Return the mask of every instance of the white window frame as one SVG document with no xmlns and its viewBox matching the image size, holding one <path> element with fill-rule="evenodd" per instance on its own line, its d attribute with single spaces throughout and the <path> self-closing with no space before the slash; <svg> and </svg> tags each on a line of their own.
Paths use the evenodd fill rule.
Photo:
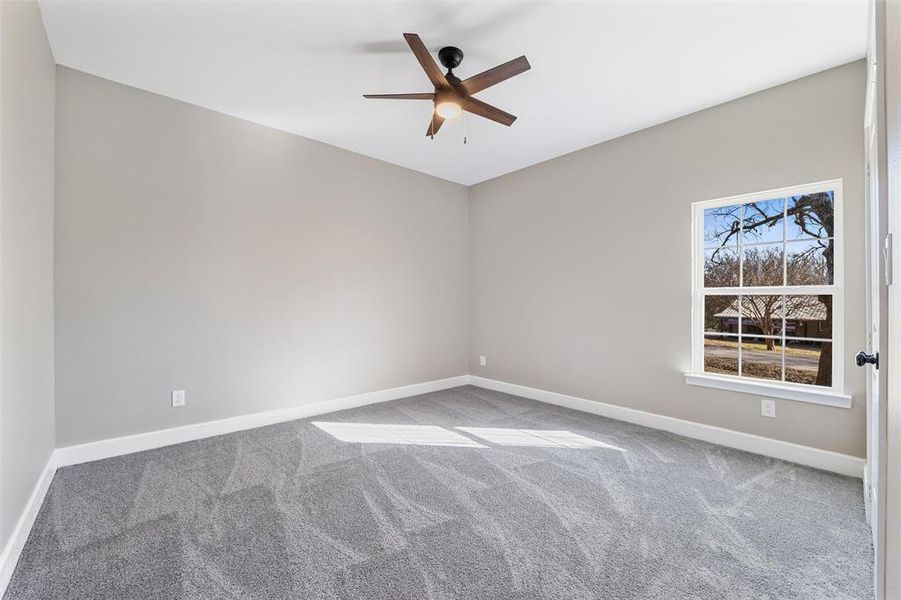
<svg viewBox="0 0 901 600">
<path fill-rule="evenodd" d="M 842 179 L 819 182 L 774 189 L 692 203 L 692 356 L 691 371 L 684 376 L 688 384 L 839 407 L 850 408 L 852 397 L 844 393 L 845 346 L 844 341 L 844 232 Z M 800 294 L 829 293 L 833 295 L 833 371 L 831 388 L 788 382 L 775 382 L 733 375 L 704 373 L 704 248 L 704 210 L 736 204 L 745 204 L 779 198 L 784 198 L 831 190 L 834 195 L 834 285 L 814 286 L 790 286 L 791 291 Z M 772 287 L 732 287 L 728 288 L 716 288 L 716 295 L 748 295 L 772 293 Z"/>
</svg>

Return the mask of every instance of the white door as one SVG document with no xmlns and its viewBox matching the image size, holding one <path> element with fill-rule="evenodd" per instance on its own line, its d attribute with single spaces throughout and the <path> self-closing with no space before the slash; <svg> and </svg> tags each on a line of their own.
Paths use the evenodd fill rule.
<svg viewBox="0 0 901 600">
<path fill-rule="evenodd" d="M 877 188 L 873 175 L 874 165 L 868 165 L 867 197 L 868 226 L 867 231 L 868 259 L 867 322 L 868 330 L 867 348 L 858 355 L 858 364 L 869 370 L 867 389 L 867 437 L 868 441 L 867 458 L 867 473 L 865 478 L 868 516 L 872 530 L 877 569 L 876 568 L 877 592 L 881 581 L 880 561 L 884 547 L 881 533 L 883 529 L 884 497 L 881 484 L 884 476 L 885 430 L 885 413 L 883 400 L 886 396 L 886 378 L 881 376 L 879 364 L 865 361 L 877 361 L 882 347 L 882 329 L 880 319 L 884 304 L 881 300 L 886 298 L 885 289 L 883 248 L 889 243 L 884 234 L 884 219 L 880 218 Z"/>
<path fill-rule="evenodd" d="M 867 381 L 867 464 L 865 476 L 865 498 L 868 520 L 872 528 L 875 559 L 874 573 L 876 598 L 884 598 L 884 562 L 885 544 L 884 527 L 885 511 L 886 407 L 887 389 L 886 364 L 879 364 L 879 355 L 887 349 L 888 288 L 890 275 L 891 237 L 887 235 L 888 215 L 884 192 L 884 169 L 880 168 L 884 157 L 884 110 L 879 98 L 882 84 L 874 35 L 875 15 L 871 14 L 871 34 L 866 113 L 865 118 L 867 241 L 867 347 L 857 355 L 857 364 L 869 371 Z"/>
</svg>

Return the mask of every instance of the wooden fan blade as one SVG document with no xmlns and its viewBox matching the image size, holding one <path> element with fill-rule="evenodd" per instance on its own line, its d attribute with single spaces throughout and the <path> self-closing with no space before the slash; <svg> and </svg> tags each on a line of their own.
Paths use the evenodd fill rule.
<svg viewBox="0 0 901 600">
<path fill-rule="evenodd" d="M 508 126 L 513 124 L 517 117 L 479 100 L 475 98 L 470 97 L 462 99 L 461 107 L 468 112 L 472 113 Z"/>
<path fill-rule="evenodd" d="M 473 76 L 463 81 L 462 85 L 468 94 L 472 95 L 487 88 L 524 72 L 530 69 L 530 64 L 524 55 L 517 58 Z"/>
<path fill-rule="evenodd" d="M 370 99 L 396 99 L 419 100 L 434 100 L 436 94 L 432 93 L 410 93 L 408 94 L 364 94 L 363 97 Z"/>
<path fill-rule="evenodd" d="M 432 119 L 429 126 L 425 136 L 431 136 L 435 134 L 441 127 L 445 119 L 439 115 L 435 112 L 433 112 Z"/>
<path fill-rule="evenodd" d="M 449 83 L 418 35 L 413 33 L 403 33 L 404 37 L 428 77 L 436 88 L 445 88 L 449 87 Z"/>
</svg>

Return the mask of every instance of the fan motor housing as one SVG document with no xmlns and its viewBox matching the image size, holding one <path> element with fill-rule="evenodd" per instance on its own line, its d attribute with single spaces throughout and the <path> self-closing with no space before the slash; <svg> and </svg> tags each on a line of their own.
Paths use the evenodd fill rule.
<svg viewBox="0 0 901 600">
<path fill-rule="evenodd" d="M 436 91 L 435 101 L 434 102 L 436 106 L 442 103 L 446 102 L 461 103 L 461 95 L 457 91 L 452 88 L 444 88 Z"/>
<path fill-rule="evenodd" d="M 444 67 L 450 70 L 459 66 L 463 59 L 463 52 L 459 48 L 451 46 L 441 47 L 438 53 L 439 60 Z"/>
</svg>

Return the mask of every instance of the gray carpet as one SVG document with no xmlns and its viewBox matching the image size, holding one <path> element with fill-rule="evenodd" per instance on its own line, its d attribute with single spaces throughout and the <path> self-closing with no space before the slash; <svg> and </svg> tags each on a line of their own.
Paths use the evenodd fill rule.
<svg viewBox="0 0 901 600">
<path fill-rule="evenodd" d="M 751 598 L 870 599 L 872 551 L 863 513 L 860 481 L 474 387 L 465 387 L 61 469 L 57 472 L 4 598 L 120 598 L 229 598 L 502 599 Z"/>
</svg>

